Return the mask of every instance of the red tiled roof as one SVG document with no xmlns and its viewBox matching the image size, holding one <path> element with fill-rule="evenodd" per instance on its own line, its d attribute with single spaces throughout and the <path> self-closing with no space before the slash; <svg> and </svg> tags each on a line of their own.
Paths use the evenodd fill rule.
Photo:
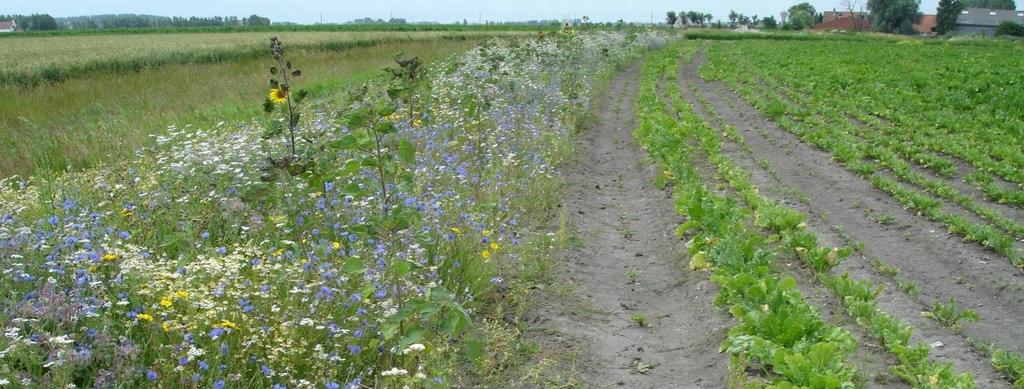
<svg viewBox="0 0 1024 389">
<path fill-rule="evenodd" d="M 824 11 L 822 14 L 823 22 L 829 22 L 835 20 L 851 17 L 857 16 L 866 17 L 867 13 L 863 12 L 837 11 Z"/>
<path fill-rule="evenodd" d="M 937 25 L 937 15 L 923 15 L 919 23 L 913 25 L 914 30 L 919 33 L 932 33 Z"/>
<path fill-rule="evenodd" d="M 8 30 L 12 28 L 14 24 L 14 21 L 0 21 L 0 30 Z"/>
<path fill-rule="evenodd" d="M 865 18 L 855 17 L 845 17 L 826 22 L 820 23 L 810 28 L 813 30 L 835 30 L 858 31 L 867 31 L 871 29 L 871 24 L 869 20 Z"/>
</svg>

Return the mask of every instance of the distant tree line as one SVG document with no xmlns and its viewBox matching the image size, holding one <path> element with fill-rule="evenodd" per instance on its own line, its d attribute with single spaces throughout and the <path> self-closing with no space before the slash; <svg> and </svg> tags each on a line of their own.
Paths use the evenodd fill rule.
<svg viewBox="0 0 1024 389">
<path fill-rule="evenodd" d="M 60 28 L 56 19 L 47 14 L 34 14 L 30 15 L 0 15 L 0 20 L 7 21 L 14 20 L 18 28 L 27 31 L 34 31 L 55 30 Z"/>
<path fill-rule="evenodd" d="M 221 16 L 207 17 L 170 17 L 150 15 L 128 14 L 110 14 L 106 15 L 98 15 L 58 18 L 61 28 L 77 29 L 150 28 L 201 27 L 240 26 L 256 26 L 271 25 L 269 18 L 252 15 L 248 17 L 240 18 L 235 16 L 219 17 Z"/>
<path fill-rule="evenodd" d="M 98 15 L 56 18 L 46 14 L 33 14 L 31 15 L 0 15 L 0 20 L 14 20 L 19 28 L 28 31 L 40 31 L 64 29 L 112 29 L 137 28 L 209 27 L 230 26 L 264 26 L 272 24 L 270 19 L 256 15 L 242 18 L 233 16 L 223 17 L 169 17 L 149 15 L 123 14 Z"/>
<path fill-rule="evenodd" d="M 366 18 L 356 19 L 347 23 L 352 24 L 407 24 L 406 19 L 402 18 L 391 18 L 387 20 L 381 19 L 379 18 L 375 19 L 368 17 L 364 17 Z"/>
<path fill-rule="evenodd" d="M 778 27 L 778 21 L 772 16 L 762 18 L 758 15 L 748 16 L 731 10 L 728 16 L 728 23 L 720 20 L 713 22 L 714 18 L 713 14 L 696 11 L 681 11 L 677 13 L 673 11 L 666 12 L 666 23 L 670 26 L 676 25 L 677 21 L 683 24 L 705 27 L 718 28 L 734 28 L 740 25 L 770 29 L 774 29 Z"/>
</svg>

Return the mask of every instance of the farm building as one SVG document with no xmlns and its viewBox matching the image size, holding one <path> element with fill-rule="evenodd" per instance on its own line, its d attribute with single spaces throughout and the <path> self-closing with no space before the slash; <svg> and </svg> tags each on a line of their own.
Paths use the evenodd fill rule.
<svg viewBox="0 0 1024 389">
<path fill-rule="evenodd" d="M 10 20 L 6 21 L 0 21 L 0 33 L 11 33 L 15 32 L 17 28 L 17 23 L 13 20 Z"/>
<path fill-rule="evenodd" d="M 822 22 L 813 26 L 811 30 L 824 31 L 838 30 L 847 31 L 871 31 L 870 13 L 864 12 L 824 11 L 822 17 Z M 923 15 L 919 22 L 913 25 L 914 31 L 920 34 L 926 35 L 930 35 L 934 34 L 934 30 L 937 22 L 936 15 Z"/>
<path fill-rule="evenodd" d="M 822 23 L 827 23 L 835 20 L 848 18 L 853 17 L 858 17 L 862 19 L 868 19 L 868 12 L 859 12 L 839 11 L 833 10 L 831 11 L 822 11 Z"/>
<path fill-rule="evenodd" d="M 952 33 L 956 35 L 976 35 L 993 36 L 999 23 L 1005 21 L 1013 21 L 1019 23 L 1024 23 L 1024 11 L 1005 10 L 1001 10 L 978 8 L 967 8 L 962 10 L 956 21 L 956 25 Z"/>
<path fill-rule="evenodd" d="M 812 30 L 821 31 L 841 30 L 846 31 L 867 31 L 871 30 L 871 22 L 867 13 L 863 12 L 845 12 L 825 11 L 823 15 L 822 23 L 818 23 L 811 28 Z"/>
</svg>

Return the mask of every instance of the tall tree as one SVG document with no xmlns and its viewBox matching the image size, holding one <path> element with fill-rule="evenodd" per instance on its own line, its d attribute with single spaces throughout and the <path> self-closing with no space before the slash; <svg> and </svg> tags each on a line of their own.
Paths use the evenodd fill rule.
<svg viewBox="0 0 1024 389">
<path fill-rule="evenodd" d="M 871 19 L 873 29 L 878 32 L 905 34 L 914 34 L 913 24 L 917 22 L 921 19 L 922 15 L 919 11 L 920 0 L 868 0 L 868 8 L 871 12 Z"/>
<path fill-rule="evenodd" d="M 788 10 L 789 15 L 793 15 L 800 11 L 804 11 L 812 18 L 814 18 L 816 14 L 816 10 L 814 6 L 807 2 L 804 2 L 791 6 Z"/>
<path fill-rule="evenodd" d="M 765 29 L 774 29 L 778 27 L 778 23 L 774 16 L 770 16 L 763 19 L 762 20 L 762 24 Z"/>
<path fill-rule="evenodd" d="M 796 30 L 802 30 L 808 28 L 812 26 L 814 22 L 813 16 L 803 9 L 798 9 L 795 13 L 791 13 L 789 17 L 788 24 L 791 29 Z"/>
<path fill-rule="evenodd" d="M 668 27 L 674 26 L 677 20 L 677 15 L 675 11 L 668 11 L 666 15 L 666 20 Z"/>
<path fill-rule="evenodd" d="M 991 9 L 1012 10 L 1016 10 L 1015 0 L 963 0 L 964 7 L 971 8 L 986 8 Z"/>
<path fill-rule="evenodd" d="M 937 18 L 936 32 L 941 35 L 951 32 L 955 27 L 957 18 L 965 6 L 963 1 L 959 0 L 940 0 L 938 7 L 936 20 Z"/>
</svg>

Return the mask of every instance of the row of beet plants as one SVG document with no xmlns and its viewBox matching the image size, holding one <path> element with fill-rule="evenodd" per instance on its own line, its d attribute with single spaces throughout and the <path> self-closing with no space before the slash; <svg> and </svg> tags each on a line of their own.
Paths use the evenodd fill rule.
<svg viewBox="0 0 1024 389">
<path fill-rule="evenodd" d="M 799 387 L 841 388 L 853 387 L 858 372 L 847 359 L 859 346 L 846 329 L 823 322 L 818 311 L 806 301 L 793 278 L 780 275 L 770 270 L 774 255 L 766 238 L 750 227 L 750 211 L 732 199 L 717 194 L 707 189 L 693 163 L 694 150 L 688 140 L 694 131 L 687 123 L 678 121 L 665 107 L 658 95 L 658 82 L 668 73 L 675 73 L 681 50 L 692 54 L 692 46 L 683 45 L 664 50 L 650 56 L 643 70 L 638 107 L 640 123 L 636 134 L 650 155 L 664 170 L 665 181 L 674 185 L 678 211 L 688 217 L 677 233 L 693 237 L 688 244 L 692 269 L 710 269 L 712 279 L 720 288 L 716 304 L 727 308 L 737 321 L 720 348 L 732 356 L 732 369 L 736 380 L 770 385 L 778 388 Z M 764 379 L 747 376 L 747 369 L 761 367 L 767 375 Z"/>
<path fill-rule="evenodd" d="M 531 227 L 520 222 L 531 196 L 557 175 L 557 165 L 567 152 L 573 128 L 589 107 L 589 91 L 613 66 L 666 39 L 659 34 L 604 32 L 492 41 L 430 67 L 413 58 L 399 58 L 391 70 L 334 101 L 307 101 L 297 86 L 302 75 L 276 39 L 271 46 L 271 90 L 265 106 L 273 115 L 245 123 L 223 123 L 213 128 L 171 128 L 132 161 L 46 180 L 8 179 L 0 185 L 0 383 L 29 387 L 130 387 L 148 385 L 175 387 L 449 387 L 457 365 L 478 360 L 483 350 L 470 329 L 485 300 L 494 298 L 519 260 L 519 242 Z"/>
<path fill-rule="evenodd" d="M 862 137 L 871 136 L 869 131 L 858 131 L 859 127 L 848 122 L 843 115 L 828 103 L 816 102 L 797 106 L 792 100 L 803 100 L 800 96 L 786 92 L 785 88 L 762 90 L 762 85 L 774 85 L 775 81 L 767 81 L 763 84 L 756 80 L 751 65 L 715 60 L 705 74 L 729 83 L 749 101 L 786 129 L 819 148 L 829 152 L 849 170 L 869 180 L 875 187 L 888 193 L 907 207 L 928 218 L 946 224 L 951 232 L 959 235 L 966 240 L 976 242 L 1002 255 L 1018 267 L 1024 266 L 1024 252 L 1015 246 L 1015 237 L 1024 236 L 1024 226 L 987 207 L 978 204 L 970 197 L 942 181 L 929 178 L 917 172 L 899 156 L 895 146 L 886 146 Z M 943 208 L 944 200 L 957 204 L 988 222 L 975 222 L 964 216 Z M 924 189 L 920 191 L 904 186 L 900 180 Z M 895 179 L 883 171 L 888 170 Z"/>
<path fill-rule="evenodd" d="M 770 67 L 758 62 L 756 74 L 767 74 L 766 79 L 783 80 L 802 94 L 859 119 L 867 126 L 902 145 L 899 152 L 944 176 L 951 177 L 958 173 L 957 158 L 968 163 L 965 180 L 979 187 L 990 199 L 1024 207 L 1021 167 L 1024 163 L 1019 151 L 1022 119 L 1014 107 L 1021 97 L 1012 87 L 1018 75 L 999 68 L 1018 59 L 1000 56 L 1001 51 L 992 47 L 948 47 L 931 45 L 904 47 L 877 43 L 853 45 L 818 44 L 794 48 L 800 52 L 780 56 L 768 47 L 723 50 L 731 57 L 760 58 L 771 62 Z M 996 182 L 997 177 L 1016 185 L 1008 189 Z M 836 89 L 853 98 L 836 100 Z M 868 48 L 873 55 L 862 55 Z"/>
<path fill-rule="evenodd" d="M 693 131 L 694 136 L 711 164 L 754 214 L 754 224 L 777 238 L 779 247 L 805 263 L 847 308 L 847 313 L 870 334 L 878 339 L 896 358 L 897 364 L 891 367 L 892 372 L 914 387 L 935 387 L 970 388 L 975 386 L 972 375 L 957 373 L 950 363 L 936 363 L 929 360 L 930 349 L 928 345 L 909 343 L 914 327 L 877 308 L 877 298 L 883 287 L 866 280 L 854 280 L 848 274 L 836 275 L 830 271 L 850 255 L 852 250 L 848 247 L 821 247 L 816 234 L 805 227 L 806 215 L 785 206 L 760 194 L 758 188 L 749 180 L 750 174 L 722 153 L 723 136 L 743 145 L 743 140 L 733 128 L 722 128 L 720 133 L 706 123 L 683 98 L 678 88 L 670 89 L 667 94 L 681 121 Z M 677 72 L 673 71 L 666 76 L 674 83 Z M 704 106 L 709 115 L 717 115 L 711 106 Z"/>
<path fill-rule="evenodd" d="M 882 288 L 864 280 L 852 280 L 847 275 L 840 276 L 821 274 L 823 282 L 845 301 L 850 315 L 858 319 L 858 323 L 870 326 L 867 330 L 885 342 L 891 339 L 908 339 L 913 329 L 910 325 L 897 321 L 875 308 L 875 301 Z M 840 143 L 864 148 L 871 156 L 895 171 L 897 176 L 931 190 L 942 197 L 951 199 L 973 212 L 976 207 L 963 202 L 964 195 L 957 193 L 950 195 L 946 186 L 921 177 L 922 185 L 911 172 L 906 176 L 898 172 L 907 170 L 905 161 L 893 161 L 892 153 L 897 149 L 879 153 L 876 145 L 862 145 L 853 141 Z M 1020 356 L 994 345 L 975 341 L 981 351 L 991 356 L 992 366 L 1016 386 L 1024 386 L 1024 360 Z M 915 385 L 924 386 L 933 381 L 931 377 L 944 375 L 948 378 L 955 378 L 949 365 L 931 364 L 937 374 L 912 373 L 916 370 L 897 366 L 897 373 Z M 919 209 L 911 205 L 915 202 L 927 202 L 926 198 L 907 190 L 890 180 L 873 178 L 873 184 L 882 184 L 901 201 L 914 209 Z M 729 81 L 740 81 L 733 86 L 746 93 L 753 103 L 769 101 L 769 105 L 761 105 L 767 109 L 774 102 L 777 107 L 786 103 L 781 100 L 771 100 L 768 94 L 753 94 L 751 88 L 752 82 L 750 78 L 738 77 Z M 911 346 L 904 340 L 901 345 L 908 348 L 904 353 L 917 356 L 910 358 L 897 354 L 902 365 L 907 365 L 907 361 L 923 360 L 928 354 L 925 346 L 920 344 Z M 774 91 L 792 101 L 800 101 L 803 97 L 778 86 L 778 81 L 761 79 L 756 83 L 763 86 L 772 86 Z M 808 115 L 809 111 L 826 112 L 835 115 L 836 109 L 820 105 L 810 108 L 805 107 L 795 107 L 800 115 Z M 850 165 L 869 164 L 863 155 L 856 158 L 836 158 Z M 803 235 L 812 244 L 817 239 L 805 231 Z M 829 269 L 833 264 L 823 268 L 810 261 L 809 265 L 816 269 Z M 815 143 L 826 150 L 831 150 L 828 143 Z M 992 228 L 975 226 L 975 230 L 986 231 Z M 824 122 L 815 122 L 821 128 L 828 128 Z M 796 247 L 813 247 L 813 245 L 797 244 Z M 939 379 L 934 381 L 940 383 L 948 381 Z M 889 347 L 895 354 L 900 352 Z M 833 118 L 835 124 L 841 122 Z M 1012 232 L 1016 229 L 1006 228 Z M 811 257 L 801 256 L 806 259 Z"/>
<path fill-rule="evenodd" d="M 822 282 L 844 302 L 850 315 L 870 333 L 880 339 L 889 351 L 896 355 L 898 364 L 892 367 L 892 372 L 915 387 L 975 387 L 970 374 L 957 374 L 949 364 L 937 364 L 928 360 L 929 350 L 927 344 L 910 345 L 913 327 L 876 308 L 876 300 L 881 288 L 866 281 L 853 280 L 847 275 L 832 275 L 829 270 L 851 254 L 848 247 L 821 247 L 814 233 L 807 230 L 804 221 L 806 216 L 763 196 L 749 180 L 749 173 L 722 153 L 723 136 L 704 121 L 682 97 L 679 88 L 666 88 L 666 97 L 678 118 L 680 127 L 685 128 L 688 136 L 707 157 L 710 164 L 725 181 L 743 204 L 743 208 L 753 212 L 752 224 L 770 235 L 770 241 L 765 251 L 774 247 L 802 260 L 821 278 Z M 675 81 L 678 71 L 676 61 L 666 74 L 668 85 L 677 85 Z M 731 135 L 728 129 L 723 129 L 727 136 Z"/>
</svg>

